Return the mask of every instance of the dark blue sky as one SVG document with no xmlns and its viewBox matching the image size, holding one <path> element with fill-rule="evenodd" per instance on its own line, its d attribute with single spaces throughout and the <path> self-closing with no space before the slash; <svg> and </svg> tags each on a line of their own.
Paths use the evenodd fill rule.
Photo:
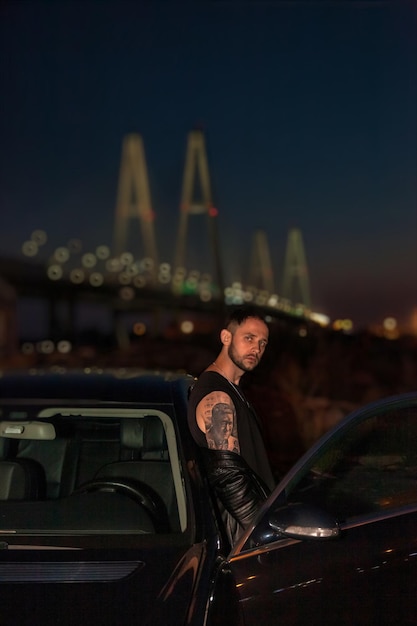
<svg viewBox="0 0 417 626">
<path fill-rule="evenodd" d="M 205 129 L 214 197 L 218 209 L 222 252 L 227 280 L 244 278 L 255 230 L 267 232 L 278 292 L 281 285 L 288 228 L 301 228 L 309 270 L 313 307 L 334 317 L 353 317 L 358 326 L 392 314 L 405 319 L 417 305 L 417 4 L 413 2 L 298 1 L 124 2 L 39 2 L 22 0 L 2 3 L 0 11 L 1 80 L 0 153 L 0 255 L 18 254 L 21 244 L 37 227 L 47 230 L 52 249 L 80 236 L 87 247 L 111 242 L 122 139 L 127 132 L 139 132 L 144 140 L 161 260 L 173 260 L 187 135 L 197 124 Z M 200 249 L 201 241 L 189 241 L 190 254 Z M 207 239 L 203 225 L 194 239 Z"/>
</svg>

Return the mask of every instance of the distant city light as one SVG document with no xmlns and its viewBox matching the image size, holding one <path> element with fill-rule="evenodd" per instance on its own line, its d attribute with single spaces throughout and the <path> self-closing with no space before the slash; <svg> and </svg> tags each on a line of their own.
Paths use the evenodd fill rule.
<svg viewBox="0 0 417 626">
<path fill-rule="evenodd" d="M 142 336 L 146 334 L 146 325 L 142 322 L 135 322 L 133 326 L 133 331 L 134 335 L 138 336 Z"/>
<path fill-rule="evenodd" d="M 29 355 L 34 354 L 35 350 L 35 347 L 33 343 L 31 342 L 26 342 L 22 344 L 21 348 L 21 352 L 26 355 Z"/>
<path fill-rule="evenodd" d="M 126 271 L 122 272 L 118 275 L 118 279 L 119 283 L 123 285 L 127 285 L 131 283 L 132 279 L 132 278 Z"/>
<path fill-rule="evenodd" d="M 290 302 L 289 300 L 285 298 L 281 298 L 280 301 L 280 310 L 284 311 L 285 312 L 290 312 L 292 307 Z"/>
<path fill-rule="evenodd" d="M 353 323 L 351 319 L 338 319 L 333 322 L 333 329 L 338 331 L 351 332 L 353 328 Z"/>
<path fill-rule="evenodd" d="M 109 258 L 110 254 L 110 250 L 108 246 L 104 245 L 101 245 L 96 248 L 96 255 L 98 259 L 102 260 L 106 260 Z"/>
<path fill-rule="evenodd" d="M 104 276 L 99 272 L 93 272 L 90 276 L 89 280 L 90 284 L 94 287 L 98 287 L 104 284 Z"/>
<path fill-rule="evenodd" d="M 57 351 L 61 354 L 66 354 L 70 353 L 72 349 L 72 343 L 66 340 L 62 340 L 58 342 L 57 347 Z"/>
<path fill-rule="evenodd" d="M 45 231 L 40 229 L 36 229 L 38 230 L 33 231 L 31 235 L 31 240 L 37 244 L 38 246 L 42 246 L 43 245 L 47 242 L 47 235 Z"/>
<path fill-rule="evenodd" d="M 173 279 L 172 283 L 175 288 L 180 289 L 182 286 L 183 282 L 183 278 L 176 276 Z"/>
<path fill-rule="evenodd" d="M 187 273 L 186 268 L 182 267 L 179 267 L 175 269 L 174 279 L 181 279 L 181 280 L 185 277 Z"/>
<path fill-rule="evenodd" d="M 399 337 L 399 332 L 397 320 L 393 317 L 388 317 L 383 320 L 383 329 L 384 335 L 387 339 L 394 340 Z"/>
<path fill-rule="evenodd" d="M 123 266 L 127 266 L 131 265 L 132 262 L 133 264 L 134 259 L 133 255 L 129 252 L 125 252 L 120 255 L 120 262 Z"/>
<path fill-rule="evenodd" d="M 392 331 L 396 329 L 397 327 L 397 321 L 396 319 L 392 317 L 387 317 L 389 318 L 385 318 L 383 322 L 383 326 L 386 331 Z"/>
<path fill-rule="evenodd" d="M 171 277 L 169 273 L 165 273 L 160 272 L 158 276 L 158 279 L 161 284 L 167 284 L 171 282 Z"/>
<path fill-rule="evenodd" d="M 38 352 L 42 354 L 51 354 L 55 351 L 55 347 L 54 343 L 50 340 L 44 340 L 42 341 L 37 343 L 36 346 Z"/>
<path fill-rule="evenodd" d="M 70 254 L 69 249 L 63 246 L 62 246 L 60 247 L 59 247 L 55 250 L 54 255 L 55 260 L 59 263 L 64 263 L 69 260 Z"/>
<path fill-rule="evenodd" d="M 198 283 L 198 279 L 190 276 L 186 281 L 186 287 L 191 288 L 189 289 L 194 289 L 196 288 Z"/>
<path fill-rule="evenodd" d="M 140 266 L 145 270 L 153 270 L 154 266 L 154 262 L 153 261 L 150 257 L 145 257 L 141 262 Z"/>
<path fill-rule="evenodd" d="M 63 271 L 61 266 L 57 264 L 52 264 L 54 265 L 49 266 L 47 270 L 47 275 L 50 280 L 52 280 L 56 281 L 61 279 L 63 275 Z"/>
<path fill-rule="evenodd" d="M 107 271 L 112 272 L 119 272 L 122 268 L 123 266 L 120 260 L 121 259 L 114 258 L 110 258 L 112 259 L 108 259 L 106 263 L 106 267 Z"/>
<path fill-rule="evenodd" d="M 138 275 L 140 270 L 138 263 L 133 263 L 127 266 L 126 265 L 125 271 L 128 275 L 133 277 L 134 276 Z"/>
<path fill-rule="evenodd" d="M 96 256 L 92 253 L 87 253 L 82 256 L 82 265 L 86 268 L 92 268 L 96 266 L 97 260 Z"/>
<path fill-rule="evenodd" d="M 255 299 L 255 303 L 260 306 L 263 306 L 267 304 L 268 299 L 269 295 L 267 291 L 263 290 L 264 291 L 259 292 L 256 297 Z"/>
<path fill-rule="evenodd" d="M 299 304 L 295 307 L 294 311 L 295 315 L 300 317 L 304 317 L 305 312 L 305 308 L 301 305 Z"/>
<path fill-rule="evenodd" d="M 146 286 L 146 280 L 144 276 L 140 275 L 134 277 L 133 282 L 134 286 L 138 288 L 142 288 Z"/>
<path fill-rule="evenodd" d="M 70 281 L 75 284 L 80 284 L 84 281 L 85 277 L 85 275 L 84 270 L 80 268 L 75 268 L 77 269 L 73 269 L 70 273 Z"/>
<path fill-rule="evenodd" d="M 326 315 L 321 313 L 315 312 L 310 312 L 310 317 L 311 321 L 318 323 L 319 325 L 323 327 L 327 327 L 330 323 L 330 318 Z"/>
<path fill-rule="evenodd" d="M 29 257 L 33 257 L 37 255 L 39 250 L 38 244 L 34 241 L 27 241 L 23 243 L 22 248 L 22 252 L 25 256 Z"/>
<path fill-rule="evenodd" d="M 199 293 L 200 299 L 203 302 L 207 302 L 211 301 L 212 297 L 212 294 L 210 290 L 206 289 L 202 289 Z"/>
<path fill-rule="evenodd" d="M 159 268 L 159 270 L 158 279 L 161 284 L 167 284 L 172 281 L 171 280 L 171 267 L 169 263 L 162 263 Z"/>
<path fill-rule="evenodd" d="M 192 333 L 194 329 L 194 325 L 192 321 L 186 320 L 188 321 L 183 321 L 180 326 L 181 332 L 185 334 L 190 334 Z"/>
</svg>

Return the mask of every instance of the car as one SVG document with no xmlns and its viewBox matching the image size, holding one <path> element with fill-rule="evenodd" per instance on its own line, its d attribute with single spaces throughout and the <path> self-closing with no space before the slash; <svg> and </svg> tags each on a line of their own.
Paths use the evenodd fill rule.
<svg viewBox="0 0 417 626">
<path fill-rule="evenodd" d="M 102 625 L 133 624 L 214 626 L 220 624 L 240 626 L 288 624 L 417 624 L 417 392 L 383 399 L 353 412 L 320 439 L 286 475 L 260 509 L 257 517 L 233 547 L 229 544 L 196 447 L 186 426 L 187 392 L 195 379 L 182 373 L 152 372 L 114 369 L 110 371 L 48 371 L 4 372 L 0 378 L 0 617 L 1 625 Z"/>
</svg>

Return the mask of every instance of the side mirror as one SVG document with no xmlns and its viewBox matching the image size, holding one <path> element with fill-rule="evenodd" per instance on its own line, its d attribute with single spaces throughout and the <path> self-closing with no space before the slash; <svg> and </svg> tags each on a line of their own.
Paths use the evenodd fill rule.
<svg viewBox="0 0 417 626">
<path fill-rule="evenodd" d="M 271 529 L 280 536 L 278 538 L 309 539 L 329 539 L 338 537 L 340 534 L 340 527 L 336 520 L 331 517 L 327 512 L 312 506 L 301 503 L 293 503 L 277 509 L 268 516 L 268 523 Z"/>
</svg>

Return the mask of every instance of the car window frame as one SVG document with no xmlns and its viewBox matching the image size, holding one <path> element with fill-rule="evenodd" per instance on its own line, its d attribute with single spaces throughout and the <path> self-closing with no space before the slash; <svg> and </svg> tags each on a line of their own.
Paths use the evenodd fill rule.
<svg viewBox="0 0 417 626">
<path fill-rule="evenodd" d="M 346 431 L 376 415 L 392 410 L 399 410 L 404 407 L 414 407 L 417 411 L 417 392 L 409 392 L 409 393 L 393 396 L 378 400 L 361 407 L 344 418 L 326 433 L 304 454 L 279 483 L 261 507 L 253 523 L 242 535 L 230 551 L 229 559 L 237 558 L 247 552 L 270 550 L 275 546 L 283 547 L 300 540 L 283 537 L 276 537 L 262 545 L 251 545 L 251 539 L 272 510 L 286 505 L 287 501 L 286 493 L 297 480 L 298 475 L 302 472 L 306 473 L 307 468 L 314 466 L 321 454 L 326 451 L 335 437 L 341 438 Z M 362 524 L 368 524 L 380 519 L 385 519 L 417 510 L 417 500 L 416 503 L 404 505 L 391 509 L 377 511 L 350 518 L 340 524 L 341 531 Z"/>
</svg>

